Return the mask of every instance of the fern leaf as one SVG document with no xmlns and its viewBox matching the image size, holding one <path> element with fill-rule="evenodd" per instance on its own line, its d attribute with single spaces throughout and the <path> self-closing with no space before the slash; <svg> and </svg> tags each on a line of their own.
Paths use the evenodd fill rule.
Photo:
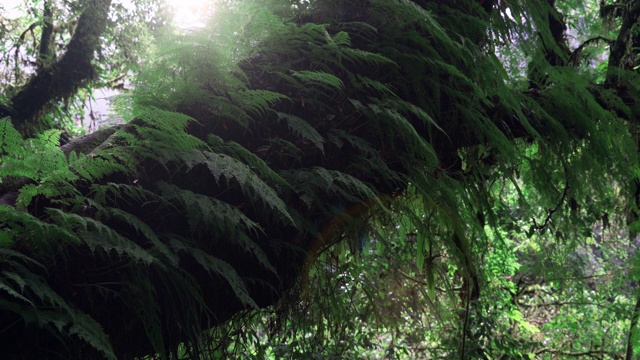
<svg viewBox="0 0 640 360">
<path fill-rule="evenodd" d="M 238 209 L 217 199 L 200 194 L 195 193 L 161 181 L 158 186 L 162 193 L 163 197 L 171 201 L 176 201 L 180 204 L 188 214 L 187 218 L 190 224 L 192 231 L 211 230 L 206 227 L 214 226 L 216 231 L 221 231 L 230 235 L 235 235 L 238 233 L 262 231 L 261 226 L 250 219 Z"/>
<path fill-rule="evenodd" d="M 308 85 L 321 86 L 329 89 L 340 90 L 342 89 L 344 85 L 342 81 L 336 76 L 326 72 L 318 71 L 311 71 L 305 70 L 303 71 L 294 71 L 293 76 L 298 78 Z"/>
<path fill-rule="evenodd" d="M 81 177 L 89 181 L 94 181 L 112 173 L 119 171 L 126 171 L 125 167 L 117 162 L 113 159 L 105 158 L 96 154 L 93 156 L 87 156 L 83 154 L 77 154 L 73 152 L 69 159 L 70 168 Z"/>
<path fill-rule="evenodd" d="M 260 177 L 265 179 L 266 182 L 272 183 L 277 186 L 285 187 L 290 187 L 282 177 L 264 162 L 265 161 L 249 150 L 237 143 L 232 141 L 225 141 L 219 137 L 211 133 L 208 138 L 208 142 L 215 150 L 223 153 L 237 159 L 242 162 L 246 163 L 252 171 L 256 172 Z"/>
<path fill-rule="evenodd" d="M 158 354 L 166 356 L 160 316 L 161 311 L 157 296 L 157 291 L 150 279 L 152 277 L 151 270 L 147 268 L 143 268 L 133 272 L 129 273 L 124 283 L 123 293 L 123 297 L 130 299 L 131 303 L 127 304 L 131 310 L 135 313 L 137 318 L 141 321 L 147 336 L 154 349 Z"/>
<path fill-rule="evenodd" d="M 396 108 L 402 112 L 414 115 L 415 116 L 426 124 L 428 124 L 434 127 L 446 135 L 446 133 L 428 113 L 421 108 L 413 104 L 403 100 L 399 99 L 389 100 L 389 105 Z"/>
<path fill-rule="evenodd" d="M 260 116 L 266 114 L 273 103 L 283 100 L 291 100 L 285 95 L 271 91 L 259 89 L 254 89 L 250 90 L 243 90 L 230 92 L 229 95 L 233 101 L 246 111 Z"/>
<path fill-rule="evenodd" d="M 351 46 L 351 41 L 350 37 L 348 33 L 344 31 L 341 31 L 337 33 L 330 39 L 332 43 L 338 46 Z"/>
<path fill-rule="evenodd" d="M 68 332 L 69 335 L 75 335 L 92 347 L 98 351 L 109 360 L 116 360 L 117 358 L 112 347 L 111 343 L 99 323 L 89 316 L 77 310 L 73 314 L 73 322 Z"/>
<path fill-rule="evenodd" d="M 42 270 L 46 269 L 44 265 L 32 258 L 26 255 L 14 250 L 6 248 L 0 248 L 0 261 L 14 265 L 19 263 L 28 265 L 31 267 L 36 267 Z"/>
<path fill-rule="evenodd" d="M 336 195 L 340 195 L 345 203 L 355 203 L 371 201 L 384 208 L 384 206 L 377 196 L 374 190 L 358 179 L 350 175 L 339 171 L 326 169 L 319 167 L 315 167 L 310 169 L 302 169 L 283 172 L 284 177 L 290 179 L 291 183 L 297 185 L 296 189 L 300 194 L 302 200 L 309 204 L 313 201 L 322 202 L 322 194 L 325 193 Z"/>
<path fill-rule="evenodd" d="M 25 297 L 11 286 L 4 281 L 4 279 L 0 278 L 0 291 L 3 291 L 7 293 L 14 298 L 24 302 L 30 305 L 31 307 L 36 308 L 36 305 L 30 300 Z M 2 274 L 8 277 L 14 273 L 6 272 L 6 271 Z M 21 291 L 23 291 L 24 286 L 24 282 L 22 282 Z"/>
<path fill-rule="evenodd" d="M 247 288 L 240 276 L 232 266 L 226 262 L 207 253 L 199 249 L 187 246 L 186 242 L 176 237 L 171 239 L 171 246 L 177 251 L 183 251 L 190 255 L 206 270 L 212 275 L 218 276 L 225 279 L 238 299 L 243 304 L 248 307 L 256 309 L 259 307 L 251 297 Z"/>
<path fill-rule="evenodd" d="M 387 57 L 383 55 L 379 54 L 358 49 L 350 48 L 341 48 L 338 54 L 338 60 L 346 60 L 353 63 L 361 63 L 372 66 L 395 65 L 397 66 L 396 62 Z"/>
<path fill-rule="evenodd" d="M 54 224 L 47 223 L 28 213 L 6 205 L 0 205 L 0 223 L 4 224 L 10 228 L 11 237 L 10 242 L 17 238 L 28 238 L 32 245 L 46 254 L 51 254 L 56 253 L 56 248 L 61 246 L 66 243 L 77 243 L 77 239 L 65 227 Z M 0 256 L 6 259 L 11 258 L 20 259 L 24 262 L 31 258 L 25 257 L 20 257 L 17 252 L 13 252 L 9 249 L 0 249 Z M 32 260 L 29 265 L 34 265 L 43 266 Z"/>
<path fill-rule="evenodd" d="M 77 234 L 77 237 L 86 243 L 93 252 L 98 248 L 102 249 L 107 253 L 114 251 L 120 255 L 125 254 L 135 260 L 149 264 L 158 260 L 147 251 L 132 241 L 123 237 L 113 229 L 101 222 L 97 220 L 75 214 L 65 212 L 59 209 L 50 208 L 48 210 L 54 221 L 60 225 L 66 227 Z"/>
<path fill-rule="evenodd" d="M 286 121 L 288 127 L 294 134 L 299 136 L 309 141 L 315 145 L 318 149 L 324 152 L 323 144 L 324 140 L 317 130 L 307 122 L 300 118 L 296 116 L 284 113 L 278 112 L 277 114 L 280 120 Z"/>
<path fill-rule="evenodd" d="M 9 118 L 5 118 L 0 120 L 0 154 L 4 155 L 5 154 L 16 155 L 21 152 L 23 140 L 22 137 L 19 133 L 13 126 Z"/>
<path fill-rule="evenodd" d="M 293 224 L 293 220 L 289 214 L 286 206 L 274 190 L 255 174 L 248 166 L 229 156 L 217 153 L 205 151 L 203 154 L 206 159 L 205 164 L 218 183 L 224 178 L 228 181 L 232 179 L 236 180 L 244 191 L 249 189 L 258 196 L 260 200 L 271 208 L 276 210 L 286 219 Z"/>
<path fill-rule="evenodd" d="M 162 242 L 154 231 L 144 222 L 137 217 L 120 209 L 114 208 L 109 208 L 108 210 L 115 218 L 124 222 L 133 228 L 139 234 L 141 234 L 151 242 L 154 248 L 168 260 L 171 265 L 176 266 L 178 265 L 179 259 L 169 248 L 167 245 Z"/>
<path fill-rule="evenodd" d="M 357 79 L 356 85 L 360 85 L 373 90 L 384 96 L 389 96 L 393 98 L 397 98 L 397 96 L 391 88 L 387 85 L 379 81 L 360 75 L 356 75 L 356 81 Z"/>
<path fill-rule="evenodd" d="M 105 184 L 93 184 L 91 188 L 94 194 L 92 199 L 99 204 L 104 204 L 107 202 L 107 198 L 112 199 L 129 199 L 141 204 L 150 201 L 161 202 L 164 200 L 155 193 L 139 186 L 126 184 L 109 183 Z"/>
</svg>

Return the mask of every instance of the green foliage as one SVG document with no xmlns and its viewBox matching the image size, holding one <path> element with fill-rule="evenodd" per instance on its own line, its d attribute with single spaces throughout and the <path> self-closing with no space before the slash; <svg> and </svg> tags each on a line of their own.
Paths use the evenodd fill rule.
<svg viewBox="0 0 640 360">
<path fill-rule="evenodd" d="M 87 155 L 72 153 L 67 157 L 60 150 L 54 137 L 60 133 L 46 133 L 34 141 L 23 142 L 8 121 L 3 122 L 6 130 L 3 142 L 2 177 L 27 179 L 20 189 L 15 208 L 2 206 L 2 223 L 9 228 L 3 229 L 3 250 L 18 257 L 5 265 L 24 269 L 23 273 L 6 272 L 1 288 L 9 297 L 3 300 L 4 308 L 24 317 L 24 321 L 62 338 L 73 335 L 108 358 L 115 358 L 106 335 L 94 321 L 69 305 L 48 285 L 29 273 L 21 262 L 36 264 L 36 260 L 9 249 L 14 244 L 31 238 L 32 255 L 50 262 L 56 257 L 69 257 L 78 248 L 86 247 L 91 257 L 116 257 L 132 264 L 145 264 L 152 269 L 158 268 L 162 277 L 172 277 L 182 257 L 191 256 L 212 275 L 225 279 L 240 302 L 250 307 L 258 307 L 250 296 L 244 281 L 231 265 L 174 234 L 158 232 L 134 213 L 112 206 L 114 199 L 145 202 L 153 201 L 169 208 L 184 207 L 193 231 L 201 235 L 208 233 L 231 237 L 242 250 L 258 260 L 264 268 L 275 274 L 275 269 L 262 249 L 251 240 L 262 228 L 235 207 L 217 199 L 192 192 L 167 183 L 158 183 L 157 193 L 126 184 L 100 184 L 100 180 L 124 173 L 143 178 L 149 174 L 131 172 L 141 160 L 152 159 L 169 172 L 176 162 L 183 162 L 186 171 L 200 164 L 209 168 L 216 182 L 236 182 L 252 196 L 263 199 L 265 206 L 279 209 L 282 221 L 293 221 L 276 193 L 243 163 L 225 154 L 208 151 L 205 143 L 185 133 L 184 129 L 190 118 L 154 108 L 139 111 L 139 119 L 145 124 L 130 126 L 140 138 L 132 137 L 132 133 L 117 133 L 113 141 L 127 147 L 128 153 L 123 152 L 124 147 L 113 147 Z M 158 352 L 165 353 L 165 340 L 160 329 L 159 306 L 156 302 L 149 272 L 137 272 L 134 267 L 122 281 L 127 286 L 121 294 L 136 300 L 128 304 L 136 317 L 141 319 L 150 341 Z M 37 217 L 20 211 L 37 207 L 39 203 L 62 204 L 63 208 L 45 208 Z M 53 301 L 58 310 L 47 310 L 47 301 Z M 94 183 L 88 189 L 81 186 L 83 180 Z M 198 298 L 197 288 L 190 288 L 191 296 Z M 256 158 L 246 158 L 254 164 L 260 164 Z M 147 241 L 135 240 L 134 234 Z M 179 312 L 192 310 L 173 308 Z"/>
<path fill-rule="evenodd" d="M 4 270 L 1 277 L 0 290 L 11 297 L 0 300 L 0 307 L 5 311 L 16 314 L 27 325 L 34 324 L 39 328 L 52 333 L 62 341 L 71 341 L 72 337 L 76 337 L 95 349 L 107 359 L 116 359 L 111 344 L 98 323 L 89 316 L 76 309 L 69 304 L 43 280 L 42 276 L 37 274 L 45 270 L 44 266 L 31 258 L 20 253 L 6 248 L 0 249 L 1 259 Z"/>
<path fill-rule="evenodd" d="M 66 94 L 33 119 L 37 124 L 37 129 L 59 128 L 64 129 L 75 135 L 84 134 L 87 129 L 95 129 L 104 118 L 100 111 L 96 109 L 96 94 L 98 89 L 120 89 L 131 80 L 132 76 L 138 73 L 153 39 L 167 25 L 161 12 L 164 6 L 161 1 L 151 0 L 138 0 L 125 5 L 119 2 L 113 2 L 108 15 L 106 32 L 101 37 L 95 55 L 95 67 L 89 81 L 84 81 L 76 92 Z M 87 7 L 87 0 L 76 3 L 61 3 L 45 0 L 22 0 L 11 2 L 11 7 L 18 6 L 20 11 L 10 11 L 9 5 L 0 9 L 0 95 L 3 105 L 11 106 L 12 97 L 27 85 L 35 73 L 45 72 L 47 68 L 63 57 L 76 31 L 79 17 Z"/>
<path fill-rule="evenodd" d="M 132 92 L 120 98 L 132 121 L 95 149 L 81 153 L 60 149 L 58 131 L 48 131 L 25 142 L 7 119 L 0 121 L 0 175 L 6 204 L 0 206 L 0 307 L 8 313 L 0 316 L 63 343 L 61 357 L 135 357 L 151 350 L 163 357 L 239 357 L 248 354 L 261 358 L 345 357 L 428 358 L 532 358 L 614 348 L 610 354 L 623 352 L 619 344 L 630 326 L 631 342 L 637 346 L 633 307 L 635 292 L 624 289 L 627 253 L 612 234 L 604 237 L 604 217 L 635 208 L 628 184 L 637 181 L 637 150 L 628 122 L 637 111 L 628 99 L 638 95 L 637 85 L 626 85 L 627 99 L 616 89 L 604 88 L 573 68 L 551 63 L 550 55 L 561 57 L 564 50 L 550 27 L 557 14 L 548 3 L 512 2 L 489 14 L 477 2 L 351 1 L 326 0 L 307 2 L 227 2 L 206 29 L 159 38 Z M 510 38 L 524 51 L 533 49 L 528 88 L 511 77 L 493 51 Z M 203 331 L 237 314 L 241 314 L 207 334 L 213 343 L 203 346 Z M 584 280 L 598 275 L 614 280 L 609 283 Z M 116 318 L 103 304 L 118 304 Z M 249 327 L 267 319 L 268 329 Z M 592 229 L 601 220 L 600 241 Z M 258 311 L 282 298 L 278 307 Z M 138 340 L 149 347 L 131 349 Z M 608 330 L 587 331 L 597 325 Z"/>
</svg>

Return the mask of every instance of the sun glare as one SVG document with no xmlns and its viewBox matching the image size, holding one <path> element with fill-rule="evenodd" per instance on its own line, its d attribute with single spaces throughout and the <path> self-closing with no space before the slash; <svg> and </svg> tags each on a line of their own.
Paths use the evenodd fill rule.
<svg viewBox="0 0 640 360">
<path fill-rule="evenodd" d="M 20 0 L 2 0 L 0 7 L 3 11 L 1 14 L 9 19 L 14 19 L 24 15 L 24 11 L 20 8 L 24 3 Z"/>
<path fill-rule="evenodd" d="M 173 9 L 173 21 L 175 26 L 179 28 L 197 28 L 205 26 L 207 16 L 212 14 L 213 10 L 213 1 L 209 0 L 166 0 L 168 5 Z"/>
<path fill-rule="evenodd" d="M 166 4 L 171 8 L 173 19 L 173 24 L 177 27 L 183 29 L 204 27 L 207 21 L 207 17 L 213 14 L 215 1 L 213 0 L 165 0 Z M 0 15 L 10 19 L 16 18 L 25 15 L 24 9 L 24 0 L 0 0 Z M 113 2 L 123 4 L 126 8 L 130 8 L 135 0 L 117 0 Z"/>
</svg>

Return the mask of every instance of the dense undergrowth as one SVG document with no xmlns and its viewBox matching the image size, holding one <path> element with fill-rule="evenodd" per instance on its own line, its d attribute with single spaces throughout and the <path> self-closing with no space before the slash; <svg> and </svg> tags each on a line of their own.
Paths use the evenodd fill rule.
<svg viewBox="0 0 640 360">
<path fill-rule="evenodd" d="M 147 356 L 193 358 L 552 358 L 565 356 L 616 357 L 638 347 L 635 243 L 622 236 L 626 222 L 636 231 L 637 148 L 633 137 L 640 83 L 631 54 L 608 66 L 604 81 L 574 58 L 564 42 L 563 19 L 552 1 L 534 2 L 337 1 L 292 2 L 283 0 L 223 2 L 205 29 L 159 37 L 149 51 L 131 92 L 118 100 L 127 125 L 59 147 L 59 131 L 47 131 L 25 141 L 7 117 L 0 125 L 2 195 L 0 210 L 0 321 L 0 344 L 10 358 L 141 358 Z M 525 83 L 510 77 L 495 49 L 516 40 L 529 58 Z"/>
</svg>

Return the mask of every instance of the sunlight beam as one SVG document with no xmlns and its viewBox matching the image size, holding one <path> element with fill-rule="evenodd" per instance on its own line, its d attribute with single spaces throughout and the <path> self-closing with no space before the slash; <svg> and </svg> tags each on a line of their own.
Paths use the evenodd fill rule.
<svg viewBox="0 0 640 360">
<path fill-rule="evenodd" d="M 209 0 L 166 0 L 167 5 L 173 10 L 173 24 L 178 28 L 184 29 L 189 28 L 200 28 L 205 26 L 207 17 L 212 14 L 214 10 L 213 1 Z"/>
</svg>

